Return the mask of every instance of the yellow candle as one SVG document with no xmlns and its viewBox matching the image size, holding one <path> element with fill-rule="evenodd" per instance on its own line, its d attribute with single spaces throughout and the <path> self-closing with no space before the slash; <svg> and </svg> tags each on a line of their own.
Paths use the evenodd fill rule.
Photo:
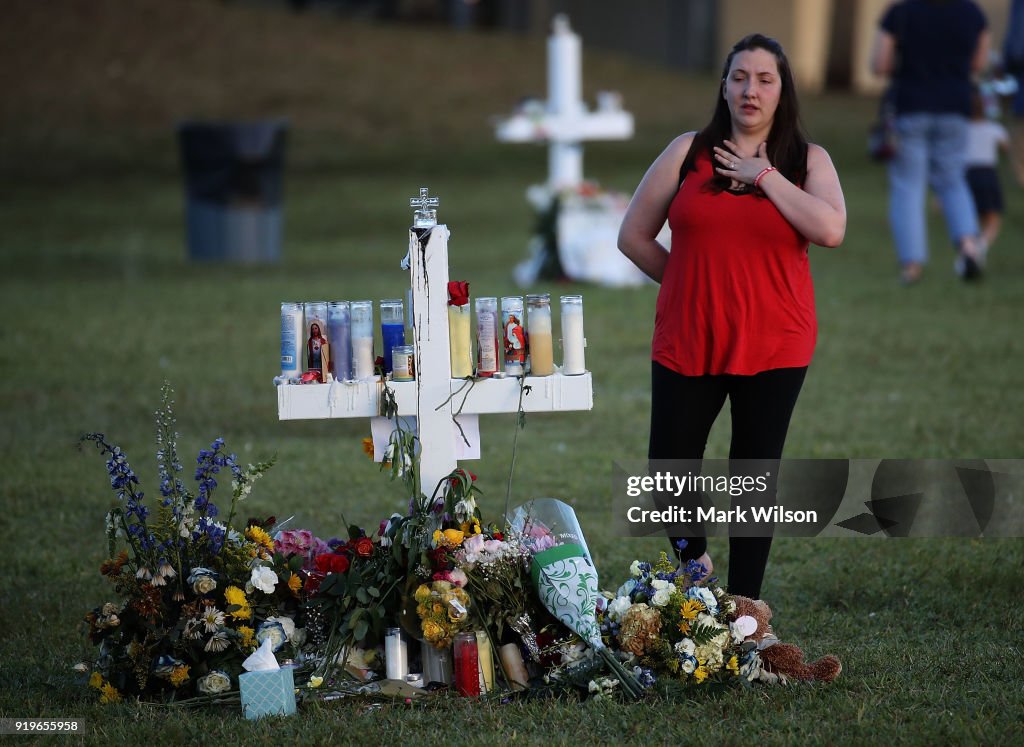
<svg viewBox="0 0 1024 747">
<path fill-rule="evenodd" d="M 456 378 L 464 378 L 472 375 L 472 357 L 470 328 L 471 324 L 471 316 L 468 303 L 462 306 L 448 305 L 448 313 L 450 340 L 451 377 Z"/>
<path fill-rule="evenodd" d="M 491 645 L 486 631 L 477 631 L 476 635 L 478 651 L 478 661 L 481 677 L 481 693 L 486 693 L 492 691 L 494 679 L 494 671 Z"/>
</svg>

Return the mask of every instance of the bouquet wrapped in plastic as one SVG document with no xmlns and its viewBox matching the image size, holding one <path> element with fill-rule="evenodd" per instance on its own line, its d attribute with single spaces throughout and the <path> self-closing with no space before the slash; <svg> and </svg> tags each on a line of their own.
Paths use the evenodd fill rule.
<svg viewBox="0 0 1024 747">
<path fill-rule="evenodd" d="M 634 697 L 640 697 L 641 687 L 635 678 L 603 643 L 597 618 L 597 604 L 600 597 L 597 573 L 575 513 L 566 503 L 550 498 L 540 498 L 516 508 L 508 519 L 510 528 L 531 555 L 531 575 L 538 597 L 551 614 L 575 633 L 599 654 L 619 680 L 624 690 Z"/>
</svg>

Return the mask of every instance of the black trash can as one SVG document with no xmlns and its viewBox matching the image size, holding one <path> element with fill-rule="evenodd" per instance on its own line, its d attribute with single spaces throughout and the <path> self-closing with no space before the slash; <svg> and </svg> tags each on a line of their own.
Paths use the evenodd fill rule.
<svg viewBox="0 0 1024 747">
<path fill-rule="evenodd" d="M 284 155 L 287 121 L 276 120 L 248 123 L 184 122 L 178 128 L 186 186 L 186 220 L 189 255 L 192 260 L 255 263 L 277 262 L 280 258 L 283 220 L 282 207 Z"/>
</svg>

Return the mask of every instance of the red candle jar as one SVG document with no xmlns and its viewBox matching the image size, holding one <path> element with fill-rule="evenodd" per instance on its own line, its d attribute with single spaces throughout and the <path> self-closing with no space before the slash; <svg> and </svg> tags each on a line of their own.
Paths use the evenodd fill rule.
<svg viewBox="0 0 1024 747">
<path fill-rule="evenodd" d="M 480 696 L 480 682 L 478 652 L 476 634 L 472 632 L 463 632 L 456 635 L 454 639 L 455 680 L 456 688 L 461 695 L 471 697 Z"/>
</svg>

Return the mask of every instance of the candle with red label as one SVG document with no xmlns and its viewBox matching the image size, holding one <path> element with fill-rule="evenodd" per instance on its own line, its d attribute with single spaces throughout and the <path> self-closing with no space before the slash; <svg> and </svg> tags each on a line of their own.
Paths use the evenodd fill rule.
<svg viewBox="0 0 1024 747">
<path fill-rule="evenodd" d="M 480 684 L 479 661 L 476 632 L 464 632 L 456 635 L 454 639 L 455 679 L 456 688 L 461 695 L 473 697 L 480 695 Z"/>
</svg>

